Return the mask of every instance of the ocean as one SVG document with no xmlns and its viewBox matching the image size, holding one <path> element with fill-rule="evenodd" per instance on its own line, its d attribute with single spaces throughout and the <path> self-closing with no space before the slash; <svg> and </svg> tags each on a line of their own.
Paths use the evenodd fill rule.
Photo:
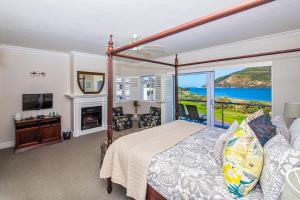
<svg viewBox="0 0 300 200">
<path fill-rule="evenodd" d="M 249 100 L 260 101 L 271 102 L 272 98 L 272 95 L 271 88 L 215 88 L 215 97 L 225 97 L 238 99 L 245 100 Z M 206 95 L 206 88 L 190 88 L 190 92 L 193 94 Z"/>
</svg>

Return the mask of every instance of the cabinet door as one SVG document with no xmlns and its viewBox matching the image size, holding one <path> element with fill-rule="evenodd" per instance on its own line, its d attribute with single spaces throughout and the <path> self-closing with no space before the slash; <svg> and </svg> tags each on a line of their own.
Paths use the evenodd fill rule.
<svg viewBox="0 0 300 200">
<path fill-rule="evenodd" d="M 37 127 L 33 127 L 31 128 L 27 128 L 19 130 L 16 130 L 16 149 L 21 148 L 32 146 L 39 144 L 39 128 Z"/>
<path fill-rule="evenodd" d="M 51 124 L 47 125 L 44 125 L 40 126 L 41 143 L 45 143 L 56 140 L 60 140 L 61 138 L 61 128 L 60 124 Z"/>
</svg>

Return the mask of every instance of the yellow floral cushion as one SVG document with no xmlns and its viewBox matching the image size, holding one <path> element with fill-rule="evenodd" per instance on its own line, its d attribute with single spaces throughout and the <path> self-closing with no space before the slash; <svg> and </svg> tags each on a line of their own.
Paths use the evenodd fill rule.
<svg viewBox="0 0 300 200">
<path fill-rule="evenodd" d="M 260 143 L 255 134 L 251 129 L 247 123 L 248 120 L 246 118 L 240 125 L 238 129 L 227 141 L 225 147 L 223 165 L 225 181 L 227 185 L 230 192 L 235 195 L 236 199 L 244 196 L 252 190 L 255 186 L 258 180 L 262 170 L 263 162 L 263 149 Z"/>
</svg>

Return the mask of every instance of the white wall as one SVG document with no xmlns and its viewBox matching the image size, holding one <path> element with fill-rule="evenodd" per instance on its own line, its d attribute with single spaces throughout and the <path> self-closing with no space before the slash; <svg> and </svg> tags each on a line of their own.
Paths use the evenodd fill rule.
<svg viewBox="0 0 300 200">
<path fill-rule="evenodd" d="M 23 116 L 26 117 L 38 114 L 49 114 L 50 111 L 55 111 L 62 115 L 62 128 L 70 127 L 70 107 L 69 100 L 63 95 L 69 92 L 70 75 L 69 70 L 69 58 L 68 54 L 37 50 L 20 48 L 7 46 L 0 46 L 0 109 L 1 113 L 0 118 L 0 147 L 12 146 L 14 141 L 15 136 L 13 119 L 13 115 L 18 112 L 24 113 Z M 27 111 L 22 112 L 22 99 L 22 93 L 53 93 L 53 109 L 49 109 L 38 111 Z M 38 70 L 46 73 L 45 78 L 31 78 L 30 73 Z"/>
<path fill-rule="evenodd" d="M 273 111 L 274 115 L 281 115 L 283 112 L 285 102 L 300 102 L 300 53 L 295 57 L 283 58 L 274 60 L 273 63 L 272 73 L 273 75 Z"/>
<path fill-rule="evenodd" d="M 106 62 L 106 57 L 97 55 L 83 53 L 77 52 L 71 52 L 70 56 L 71 62 L 71 79 L 70 90 L 71 94 L 76 95 L 81 95 L 82 93 L 77 83 L 77 71 L 99 72 L 107 74 L 106 73 L 107 69 Z M 105 76 L 105 84 L 100 94 L 107 94 L 107 76 Z"/>
</svg>

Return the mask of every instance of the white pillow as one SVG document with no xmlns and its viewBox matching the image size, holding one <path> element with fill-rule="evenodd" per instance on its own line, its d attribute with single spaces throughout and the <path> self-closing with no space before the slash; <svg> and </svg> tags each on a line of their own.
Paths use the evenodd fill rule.
<svg viewBox="0 0 300 200">
<path fill-rule="evenodd" d="M 277 116 L 272 119 L 272 123 L 275 127 L 276 125 L 276 133 L 279 134 L 283 135 L 288 142 L 290 141 L 290 137 L 291 137 L 289 129 L 288 129 L 284 120 L 281 116 Z"/>
<path fill-rule="evenodd" d="M 296 118 L 298 119 L 295 119 L 289 129 L 291 135 L 290 144 L 294 147 L 295 140 L 300 136 L 300 118 Z"/>
<path fill-rule="evenodd" d="M 280 196 L 283 189 L 283 185 L 285 180 L 285 176 L 288 171 L 296 167 L 300 167 L 300 152 L 292 147 L 287 141 L 283 135 L 277 134 L 266 143 L 264 147 L 264 164 L 262 172 L 260 178 L 260 183 L 263 193 L 265 200 L 277 200 Z"/>
<path fill-rule="evenodd" d="M 297 149 L 295 150 L 300 150 L 300 137 L 297 137 L 294 142 L 293 144 L 293 148 Z"/>
<path fill-rule="evenodd" d="M 239 125 L 237 121 L 234 121 L 231 125 L 227 130 L 226 132 L 220 135 L 216 143 L 214 154 L 215 159 L 217 163 L 221 166 L 222 166 L 223 156 L 224 147 L 227 140 L 234 132 L 238 129 Z"/>
</svg>

